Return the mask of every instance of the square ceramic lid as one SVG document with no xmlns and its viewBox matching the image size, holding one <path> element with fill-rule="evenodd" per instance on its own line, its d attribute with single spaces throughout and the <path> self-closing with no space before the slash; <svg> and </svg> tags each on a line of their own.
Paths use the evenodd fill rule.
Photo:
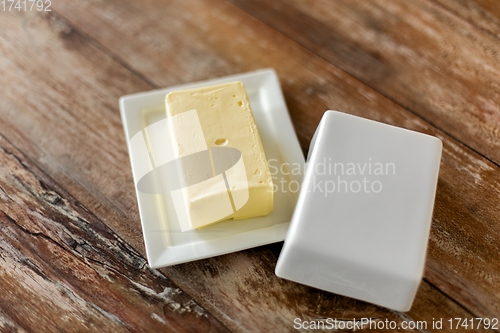
<svg viewBox="0 0 500 333">
<path fill-rule="evenodd" d="M 328 291 L 366 301 L 401 311 L 409 310 L 422 276 L 433 208 L 440 162 L 442 146 L 441 140 L 431 136 L 334 111 L 326 111 L 312 141 L 305 175 L 298 201 L 286 239 L 276 267 L 276 274 L 280 277 Z"/>
</svg>

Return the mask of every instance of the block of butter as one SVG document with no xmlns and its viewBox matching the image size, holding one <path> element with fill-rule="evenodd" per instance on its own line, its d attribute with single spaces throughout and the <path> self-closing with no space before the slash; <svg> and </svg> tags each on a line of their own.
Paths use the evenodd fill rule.
<svg viewBox="0 0 500 333">
<path fill-rule="evenodd" d="M 176 159 L 177 177 L 181 178 L 177 187 L 171 192 L 182 232 L 202 227 L 228 219 L 242 219 L 266 215 L 273 210 L 273 184 L 263 147 L 244 87 L 240 81 L 220 85 L 174 92 L 169 93 L 166 98 L 167 117 Z"/>
</svg>

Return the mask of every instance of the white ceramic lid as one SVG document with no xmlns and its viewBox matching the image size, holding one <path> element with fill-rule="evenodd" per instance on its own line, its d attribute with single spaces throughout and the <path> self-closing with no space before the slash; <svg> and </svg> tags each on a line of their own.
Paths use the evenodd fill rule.
<svg viewBox="0 0 500 333">
<path fill-rule="evenodd" d="M 324 290 L 366 301 L 400 311 L 409 311 L 422 277 L 438 176 L 442 145 L 440 140 L 431 136 L 335 111 L 327 111 L 322 118 L 311 143 L 306 170 L 297 205 L 276 268 L 276 274 L 280 277 Z"/>
</svg>

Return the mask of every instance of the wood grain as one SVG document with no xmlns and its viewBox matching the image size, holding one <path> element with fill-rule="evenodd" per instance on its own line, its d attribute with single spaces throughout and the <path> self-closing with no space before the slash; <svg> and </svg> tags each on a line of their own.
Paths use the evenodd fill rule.
<svg viewBox="0 0 500 333">
<path fill-rule="evenodd" d="M 3 291 L 0 295 L 0 312 L 4 328 L 20 326 L 30 332 L 53 332 L 57 330 L 77 332 L 95 331 L 104 332 L 143 332 L 165 330 L 176 332 L 192 332 L 225 331 L 224 327 L 160 273 L 150 268 L 142 257 L 119 237 L 97 219 L 7 142 L 4 138 L 0 137 L 0 200 L 1 204 L 0 217 L 0 283 Z"/>
<path fill-rule="evenodd" d="M 119 16 L 109 19 L 100 14 L 101 10 L 89 3 L 80 10 L 87 10 L 88 16 L 72 15 L 75 11 L 72 4 L 63 2 L 57 9 L 77 27 L 90 35 L 114 54 L 120 54 L 123 63 L 134 64 L 136 70 L 159 86 L 181 83 L 172 78 L 180 76 L 179 72 L 186 72 L 186 80 L 206 78 L 199 75 L 204 72 L 206 63 L 227 64 L 219 73 L 224 74 L 269 66 L 275 67 L 282 79 L 283 88 L 298 135 L 305 150 L 324 109 L 334 108 L 370 118 L 436 135 L 444 140 L 444 151 L 434 230 L 445 229 L 440 233 L 431 235 L 430 260 L 438 260 L 443 267 L 442 280 L 435 284 L 447 292 L 453 299 L 470 303 L 471 298 L 482 305 L 483 297 L 491 304 L 484 309 L 468 308 L 477 315 L 498 315 L 498 304 L 499 286 L 496 282 L 499 269 L 489 255 L 498 256 L 495 246 L 482 240 L 486 237 L 499 240 L 498 220 L 499 214 L 497 202 L 499 185 L 498 167 L 484 159 L 361 83 L 251 18 L 231 6 L 218 1 L 182 3 L 172 2 L 167 5 L 161 5 L 152 0 L 126 10 L 122 7 Z M 150 43 L 139 42 L 134 46 L 134 41 L 126 37 L 130 32 L 130 26 L 137 28 L 147 26 L 152 30 Z M 481 293 L 454 290 L 446 281 L 448 275 L 445 266 L 465 285 L 477 286 Z M 183 66 L 176 64 L 167 68 L 165 57 L 172 57 L 174 62 L 185 62 Z M 214 287 L 217 295 L 227 283 L 220 281 Z M 175 58 L 171 49 L 163 50 L 168 45 L 175 45 Z M 183 32 L 182 38 L 170 28 Z M 474 247 L 474 252 L 468 253 L 468 247 Z M 466 229 L 457 234 L 455 228 Z M 107 2 L 110 11 L 113 2 Z M 100 18 L 88 21 L 87 17 Z M 252 52 L 246 51 L 250 45 Z M 237 29 L 233 36 L 229 34 Z"/>
<path fill-rule="evenodd" d="M 431 0 L 434 2 L 438 3 L 451 12 L 468 21 L 473 25 L 482 30 L 490 33 L 500 39 L 500 7 L 497 1 L 493 0 Z"/>
<path fill-rule="evenodd" d="M 13 15 L 0 20 L 0 72 L 0 85 L 7 87 L 0 95 L 0 131 L 67 193 L 63 197 L 75 197 L 85 212 L 95 214 L 95 223 L 103 223 L 140 253 L 144 253 L 136 202 L 126 148 L 117 108 L 117 98 L 127 93 L 266 67 L 275 67 L 280 77 L 292 118 L 304 151 L 324 110 L 335 108 L 354 114 L 435 135 L 445 142 L 426 276 L 412 310 L 405 315 L 279 279 L 272 273 L 280 245 L 272 245 L 164 269 L 163 273 L 198 304 L 232 331 L 293 331 L 293 319 L 371 317 L 398 320 L 430 320 L 434 317 L 448 318 L 499 315 L 499 254 L 495 244 L 500 238 L 498 204 L 500 178 L 498 167 L 385 97 L 233 6 L 222 1 L 172 1 L 167 3 L 150 0 L 139 3 L 111 1 L 57 2 L 51 15 Z M 182 326 L 182 316 L 170 311 L 163 311 Z M 209 318 L 214 330 L 224 330 Z M 21 316 L 13 322 L 23 322 Z"/>
<path fill-rule="evenodd" d="M 389 98 L 427 121 L 499 165 L 500 161 L 500 84 L 499 80 L 500 44 L 498 38 L 482 31 L 440 6 L 425 0 L 403 1 L 396 0 L 356 1 L 346 0 L 292 1 L 233 0 L 238 6 Z"/>
</svg>

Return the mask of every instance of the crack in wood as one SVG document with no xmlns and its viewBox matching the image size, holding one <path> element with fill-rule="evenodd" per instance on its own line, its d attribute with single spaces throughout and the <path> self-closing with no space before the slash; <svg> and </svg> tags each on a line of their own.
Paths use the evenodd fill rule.
<svg viewBox="0 0 500 333">
<path fill-rule="evenodd" d="M 117 235 L 111 231 L 90 213 L 93 222 L 82 217 L 81 213 L 88 214 L 88 210 L 80 205 L 74 205 L 75 200 L 69 196 L 63 197 L 64 191 L 55 189 L 47 183 L 46 178 L 39 169 L 34 173 L 33 164 L 18 157 L 11 151 L 0 146 L 3 158 L 9 157 L 20 169 L 6 178 L 0 180 L 4 184 L 9 181 L 16 185 L 8 190 L 6 186 L 2 186 L 2 191 L 9 195 L 9 191 L 22 189 L 27 194 L 12 201 L 11 207 L 7 206 L 0 210 L 0 219 L 10 224 L 23 234 L 52 244 L 63 251 L 58 257 L 70 258 L 65 253 L 84 263 L 93 271 L 110 282 L 116 281 L 118 276 L 130 285 L 121 287 L 135 290 L 145 299 L 155 298 L 154 303 L 161 303 L 161 317 L 157 314 L 151 316 L 157 323 L 168 326 L 177 332 L 183 317 L 174 318 L 170 312 L 197 317 L 201 327 L 206 326 L 224 328 L 210 317 L 207 312 L 184 294 L 179 288 L 174 294 L 166 292 L 172 288 L 176 288 L 163 274 L 149 267 L 143 258 Z M 78 283 L 70 288 L 51 277 L 54 271 L 47 275 L 47 263 L 42 267 L 26 256 L 19 253 L 13 255 L 14 260 L 28 269 L 59 290 L 64 290 L 64 294 L 77 303 L 81 303 L 81 296 L 76 294 L 75 290 L 86 293 L 84 286 Z M 126 323 L 119 317 L 92 301 L 86 301 L 85 305 L 91 307 L 116 324 L 120 324 L 125 330 L 130 330 L 130 323 Z M 36 225 L 31 230 L 25 225 L 26 221 L 20 222 L 8 212 L 11 211 L 24 220 L 28 215 L 38 216 L 38 223 L 50 223 L 49 229 L 52 236 L 39 229 Z M 144 293 L 145 288 L 144 282 L 151 283 L 151 279 L 159 279 L 164 286 L 163 292 L 156 295 L 152 293 Z M 18 242 L 27 240 L 12 229 L 6 235 Z M 10 250 L 1 247 L 0 257 L 6 262 L 6 255 Z M 27 241 L 32 245 L 26 249 L 41 248 L 34 241 Z M 26 210 L 20 211 L 13 206 L 27 204 Z M 38 209 L 28 200 L 38 201 Z M 107 276 L 111 273 L 116 274 L 112 281 Z M 133 273 L 135 280 L 130 276 L 131 269 L 139 272 Z M 95 265 L 101 266 L 104 270 L 96 269 Z M 166 312 L 163 306 L 168 306 L 170 310 Z M 3 232 L 8 232 L 9 228 L 2 228 Z M 59 231 L 52 235 L 53 228 Z M 50 214 L 48 220 L 43 214 Z M 54 267 L 57 271 L 62 268 Z M 143 283 L 137 282 L 145 279 Z M 56 240 L 53 235 L 58 235 Z"/>
</svg>

